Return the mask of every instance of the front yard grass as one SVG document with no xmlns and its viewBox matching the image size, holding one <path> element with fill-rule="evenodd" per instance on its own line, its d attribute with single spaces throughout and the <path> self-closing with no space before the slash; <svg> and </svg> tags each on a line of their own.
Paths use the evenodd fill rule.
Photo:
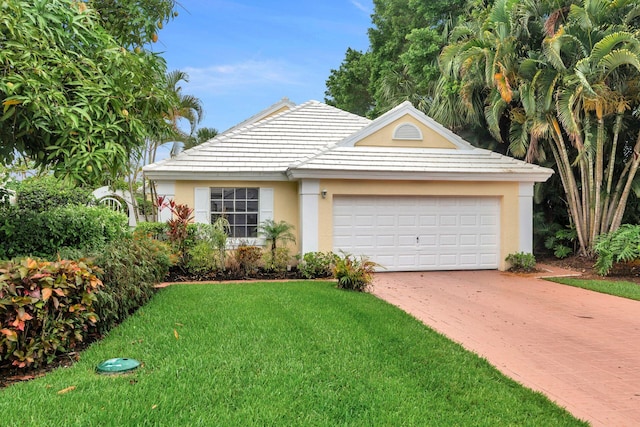
<svg viewBox="0 0 640 427">
<path fill-rule="evenodd" d="M 635 300 L 640 300 L 640 287 L 637 283 L 622 281 L 613 281 L 604 279 L 600 280 L 584 279 L 561 277 L 549 278 L 547 280 L 558 283 L 594 291 L 607 294 Z"/>
<path fill-rule="evenodd" d="M 338 290 L 330 282 L 291 282 L 226 285 L 178 285 L 161 290 L 152 301 L 111 332 L 104 340 L 89 347 L 75 366 L 57 370 L 42 378 L 12 386 L 0 391 L 0 419 L 12 426 L 188 426 L 267 425 L 484 426 L 566 426 L 585 425 L 544 397 L 505 377 L 485 361 L 433 331 L 409 315 L 371 295 Z M 143 361 L 143 366 L 129 375 L 104 376 L 95 373 L 96 364 L 111 357 L 128 357 Z"/>
</svg>

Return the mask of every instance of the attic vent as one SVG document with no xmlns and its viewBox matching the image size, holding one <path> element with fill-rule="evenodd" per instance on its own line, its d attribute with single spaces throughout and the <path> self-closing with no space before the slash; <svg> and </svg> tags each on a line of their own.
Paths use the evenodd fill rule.
<svg viewBox="0 0 640 427">
<path fill-rule="evenodd" d="M 423 140 L 422 134 L 419 128 L 413 124 L 409 123 L 402 123 L 396 127 L 393 133 L 393 139 L 404 140 Z"/>
</svg>

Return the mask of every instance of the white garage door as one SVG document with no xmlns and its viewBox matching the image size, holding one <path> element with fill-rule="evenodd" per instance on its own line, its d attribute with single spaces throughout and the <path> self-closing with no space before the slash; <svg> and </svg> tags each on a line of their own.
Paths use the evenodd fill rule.
<svg viewBox="0 0 640 427">
<path fill-rule="evenodd" d="M 381 197 L 337 196 L 334 198 L 333 219 L 334 252 L 344 251 L 356 255 L 364 255 L 391 271 L 479 269 L 498 269 L 500 209 L 499 199 L 488 197 Z"/>
</svg>

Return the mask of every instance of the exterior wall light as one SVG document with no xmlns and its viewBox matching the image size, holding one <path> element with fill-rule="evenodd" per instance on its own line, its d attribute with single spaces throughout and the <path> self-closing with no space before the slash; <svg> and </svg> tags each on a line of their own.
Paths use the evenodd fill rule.
<svg viewBox="0 0 640 427">
<path fill-rule="evenodd" d="M 325 189 L 324 188 L 321 192 L 321 195 L 323 199 L 326 199 L 327 194 L 327 190 Z"/>
</svg>

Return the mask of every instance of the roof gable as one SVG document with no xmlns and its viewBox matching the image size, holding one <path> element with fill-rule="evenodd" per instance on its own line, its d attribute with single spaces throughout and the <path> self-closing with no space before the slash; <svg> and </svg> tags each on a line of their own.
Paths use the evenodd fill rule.
<svg viewBox="0 0 640 427">
<path fill-rule="evenodd" d="M 341 141 L 339 145 L 344 147 L 367 146 L 371 147 L 436 148 L 469 150 L 474 148 L 470 144 L 414 107 L 409 101 L 408 100 L 376 119 L 369 125 L 358 132 Z"/>
</svg>

